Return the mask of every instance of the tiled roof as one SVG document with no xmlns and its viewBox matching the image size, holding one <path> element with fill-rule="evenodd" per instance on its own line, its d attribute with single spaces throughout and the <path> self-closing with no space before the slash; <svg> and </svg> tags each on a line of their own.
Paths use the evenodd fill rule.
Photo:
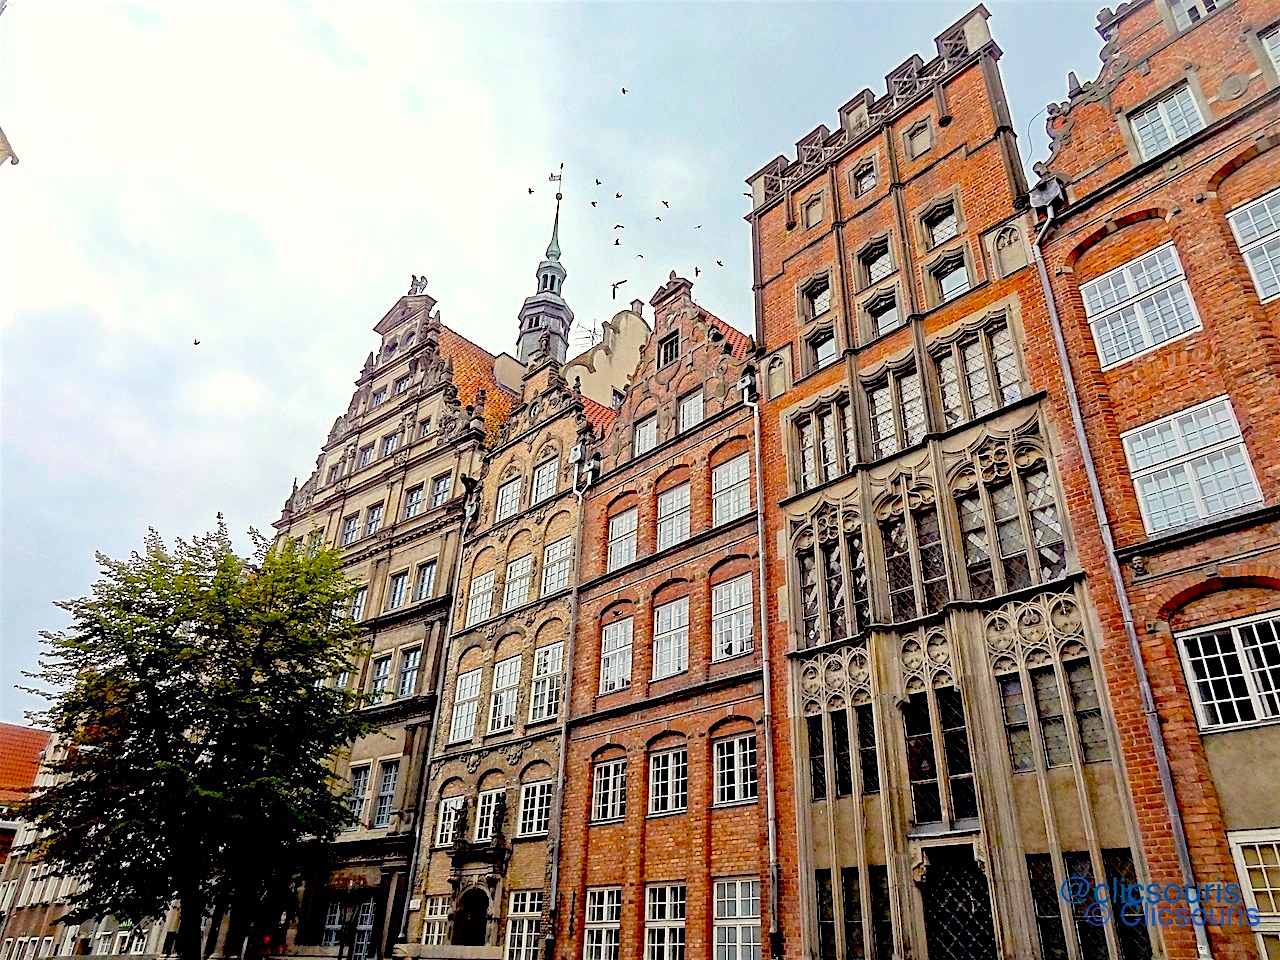
<svg viewBox="0 0 1280 960">
<path fill-rule="evenodd" d="M 750 337 L 729 324 L 710 314 L 706 314 L 709 321 L 723 333 L 731 348 L 732 356 L 736 359 L 743 359 L 750 353 L 752 342 Z"/>
<path fill-rule="evenodd" d="M 465 337 L 442 324 L 440 333 L 439 354 L 452 360 L 454 381 L 460 402 L 465 406 L 474 404 L 479 389 L 486 390 L 485 419 L 487 438 L 490 443 L 495 442 L 502 425 L 519 398 L 501 387 L 494 374 L 495 357 Z"/>
<path fill-rule="evenodd" d="M 49 743 L 50 736 L 48 732 L 6 723 L 0 723 L 0 803 L 11 803 L 24 799 L 35 780 L 40 760 L 39 755 Z"/>
<path fill-rule="evenodd" d="M 584 407 L 584 413 L 599 437 L 604 437 L 616 416 L 616 411 L 597 402 L 585 396 L 581 397 Z"/>
</svg>

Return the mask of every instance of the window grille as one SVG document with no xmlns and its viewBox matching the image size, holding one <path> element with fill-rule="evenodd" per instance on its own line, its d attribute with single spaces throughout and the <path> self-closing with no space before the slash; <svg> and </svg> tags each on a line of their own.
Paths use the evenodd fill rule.
<svg viewBox="0 0 1280 960">
<path fill-rule="evenodd" d="M 646 889 L 645 938 L 645 960 L 685 960 L 685 948 L 686 887 L 682 884 L 650 886 Z"/>
<path fill-rule="evenodd" d="M 545 780 L 522 785 L 520 819 L 518 831 L 519 836 L 534 836 L 548 833 L 554 792 L 554 780 Z"/>
<path fill-rule="evenodd" d="M 1280 614 L 1273 613 L 1216 625 L 1204 630 L 1179 635 L 1178 641 L 1201 728 L 1210 729 L 1280 719 Z"/>
<path fill-rule="evenodd" d="M 856 424 L 846 396 L 842 395 L 832 401 L 821 405 L 812 411 L 797 418 L 794 422 L 796 445 L 799 456 L 798 478 L 801 490 L 807 490 L 848 473 L 856 462 Z"/>
<path fill-rule="evenodd" d="M 494 522 L 498 523 L 514 515 L 518 509 L 522 483 L 521 478 L 516 478 L 501 485 L 498 490 L 496 500 Z"/>
<path fill-rule="evenodd" d="M 946 426 L 950 428 L 966 421 L 980 417 L 1021 398 L 1021 378 L 1012 338 L 1006 323 L 1000 322 L 972 335 L 963 338 L 934 353 L 933 357 L 938 377 Z"/>
</svg>

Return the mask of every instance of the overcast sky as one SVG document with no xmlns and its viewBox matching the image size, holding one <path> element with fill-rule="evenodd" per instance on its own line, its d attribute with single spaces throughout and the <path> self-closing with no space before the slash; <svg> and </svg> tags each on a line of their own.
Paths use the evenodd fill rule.
<svg viewBox="0 0 1280 960">
<path fill-rule="evenodd" d="M 13 689 L 36 660 L 38 630 L 66 622 L 51 601 L 84 594 L 95 576 L 94 550 L 126 556 L 153 526 L 168 538 L 209 530 L 222 510 L 234 533 L 275 520 L 294 477 L 304 480 L 374 341 L 371 327 L 407 289 L 411 273 L 426 274 L 445 321 L 494 353 L 514 346 L 515 317 L 547 242 L 554 200 L 548 173 L 565 163 L 562 242 L 566 296 L 581 322 L 602 321 L 635 296 L 647 301 L 671 268 L 693 278 L 698 302 L 744 331 L 753 327 L 745 178 L 821 123 L 835 127 L 838 107 L 915 52 L 930 60 L 935 35 L 965 14 L 971 3 L 873 3 L 478 5 L 176 3 L 132 6 L 11 0 L 0 22 L 0 122 L 21 162 L 0 168 L 0 365 L 3 429 L 0 451 L 0 720 L 17 721 L 39 701 Z M 1043 106 L 1065 98 L 1067 70 L 1094 78 L 1101 41 L 1093 28 L 1099 3 L 986 0 L 1026 164 L 1045 155 Z"/>
</svg>

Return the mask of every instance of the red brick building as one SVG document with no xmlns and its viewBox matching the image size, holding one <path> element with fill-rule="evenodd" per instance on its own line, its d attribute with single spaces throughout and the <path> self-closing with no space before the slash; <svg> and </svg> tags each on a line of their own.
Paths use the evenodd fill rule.
<svg viewBox="0 0 1280 960">
<path fill-rule="evenodd" d="M 575 636 L 571 643 L 570 715 L 557 902 L 559 923 L 555 956 L 594 958 L 760 957 L 760 940 L 768 935 L 769 801 L 771 789 L 760 654 L 758 517 L 753 460 L 754 418 L 740 382 L 749 371 L 750 340 L 693 301 L 690 282 L 673 274 L 654 296 L 654 330 L 626 395 L 601 442 L 601 475 L 586 495 Z"/>
<path fill-rule="evenodd" d="M 1094 494 L 1078 450 L 1060 464 L 1068 489 L 1079 492 L 1073 518 L 1081 531 L 1091 513 L 1105 518 L 1109 537 L 1080 533 L 1081 556 L 1118 662 L 1136 648 L 1145 678 L 1119 669 L 1111 680 L 1118 727 L 1130 748 L 1131 780 L 1143 817 L 1149 870 L 1170 882 L 1236 880 L 1262 917 L 1254 934 L 1211 924 L 1199 945 L 1185 928 L 1163 931 L 1169 956 L 1189 956 L 1209 948 L 1215 957 L 1280 956 L 1280 699 L 1280 342 L 1280 282 L 1280 154 L 1270 149 L 1280 141 L 1280 4 L 1272 0 L 1147 0 L 1100 13 L 1103 67 L 1094 81 L 1081 85 L 1072 77 L 1067 102 L 1050 105 L 1051 152 L 1036 190 L 1047 276 L 1061 318 L 1062 354 L 1049 326 L 1034 331 L 1040 380 L 1057 398 L 1069 396 L 1058 357 L 1067 356 L 1079 422 L 1060 419 L 1062 434 L 1083 433 L 1097 480 Z"/>
</svg>

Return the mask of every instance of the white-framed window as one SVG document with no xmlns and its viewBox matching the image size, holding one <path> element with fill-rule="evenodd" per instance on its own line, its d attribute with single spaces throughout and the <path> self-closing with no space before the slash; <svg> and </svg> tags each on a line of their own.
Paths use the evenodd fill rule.
<svg viewBox="0 0 1280 960">
<path fill-rule="evenodd" d="M 558 716 L 561 696 L 563 663 L 563 644 L 558 642 L 535 649 L 534 657 L 533 676 L 530 693 L 529 723 L 551 719 Z"/>
<path fill-rule="evenodd" d="M 414 600 L 420 601 L 428 598 L 432 594 L 437 565 L 437 560 L 431 560 L 418 567 L 414 592 Z"/>
<path fill-rule="evenodd" d="M 518 511 L 522 482 L 521 478 L 516 478 L 503 484 L 498 488 L 496 500 L 494 523 L 500 522 L 514 515 Z"/>
<path fill-rule="evenodd" d="M 620 945 L 621 887 L 587 889 L 586 896 L 584 960 L 619 960 Z"/>
<path fill-rule="evenodd" d="M 387 606 L 388 610 L 397 609 L 405 603 L 407 597 L 408 571 L 407 570 L 392 575 L 389 579 Z"/>
<path fill-rule="evenodd" d="M 1242 255 L 1245 259 L 1261 300 L 1266 302 L 1280 295 L 1280 188 L 1229 212 L 1227 216 Z"/>
<path fill-rule="evenodd" d="M 469 627 L 489 617 L 491 612 L 495 575 L 495 571 L 489 571 L 484 574 L 473 579 L 471 583 L 471 592 L 468 602 L 465 625 Z"/>
<path fill-rule="evenodd" d="M 375 900 L 371 898 L 358 906 L 355 919 L 355 931 L 350 955 L 353 960 L 366 960 L 373 934 L 375 907 Z"/>
<path fill-rule="evenodd" d="M 653 679 L 657 680 L 684 672 L 688 664 L 688 596 L 657 607 L 654 612 L 653 669 Z"/>
<path fill-rule="evenodd" d="M 712 472 L 713 526 L 734 520 L 746 514 L 750 509 L 750 463 L 748 454 L 744 453 L 714 468 Z"/>
<path fill-rule="evenodd" d="M 715 880 L 713 919 L 715 960 L 761 960 L 760 887 L 758 878 Z"/>
<path fill-rule="evenodd" d="M 752 651 L 753 629 L 753 609 L 752 576 L 748 573 L 712 587 L 712 620 L 711 627 L 713 660 L 726 660 Z"/>
<path fill-rule="evenodd" d="M 565 588 L 569 583 L 571 560 L 572 537 L 565 537 L 545 547 L 542 575 L 541 595 L 544 596 Z"/>
<path fill-rule="evenodd" d="M 351 789 L 347 799 L 349 818 L 345 829 L 354 830 L 362 824 L 364 807 L 366 802 L 370 779 L 371 765 L 358 766 L 350 769 Z"/>
<path fill-rule="evenodd" d="M 663 368 L 675 362 L 679 357 L 679 332 L 675 331 L 658 342 L 658 368 Z"/>
<path fill-rule="evenodd" d="M 1121 434 L 1144 524 L 1151 533 L 1196 522 L 1261 500 L 1261 494 L 1229 398 L 1222 396 Z"/>
<path fill-rule="evenodd" d="M 690 485 L 686 482 L 659 495 L 657 505 L 657 549 L 662 550 L 686 540 L 689 535 L 690 507 Z"/>
<path fill-rule="evenodd" d="M 1199 328 L 1201 324 L 1176 249 L 1172 243 L 1167 243 L 1081 286 L 1086 315 L 1105 369 Z"/>
<path fill-rule="evenodd" d="M 361 448 L 358 454 L 358 461 L 357 466 L 362 467 L 366 466 L 373 462 L 374 456 L 374 444 L 371 443 Z"/>
<path fill-rule="evenodd" d="M 686 888 L 684 884 L 649 885 L 646 890 L 645 939 L 645 960 L 685 960 L 685 948 Z"/>
<path fill-rule="evenodd" d="M 1261 615 L 1213 625 L 1204 629 L 1180 634 L 1177 638 L 1201 729 L 1212 729 L 1280 719 L 1280 612 L 1274 611 Z"/>
<path fill-rule="evenodd" d="M 680 400 L 678 409 L 679 419 L 679 431 L 684 432 L 701 423 L 704 417 L 704 410 L 703 393 L 699 391 Z"/>
<path fill-rule="evenodd" d="M 342 925 L 341 920 L 341 905 L 336 902 L 330 902 L 326 906 L 321 946 L 339 946 Z"/>
<path fill-rule="evenodd" d="M 1251 927 L 1256 937 L 1260 957 L 1275 957 L 1280 946 L 1280 831 L 1268 830 L 1228 831 L 1227 836 L 1241 881 L 1246 904 L 1257 911 L 1259 921 Z"/>
<path fill-rule="evenodd" d="M 634 561 L 636 557 L 638 518 L 638 509 L 633 507 L 610 518 L 607 569 L 611 571 Z"/>
<path fill-rule="evenodd" d="M 481 669 L 478 668 L 461 674 L 457 678 L 450 727 L 450 743 L 470 739 L 473 735 L 481 682 Z"/>
<path fill-rule="evenodd" d="M 399 434 L 392 434 L 382 438 L 381 445 L 381 457 L 384 458 L 391 455 L 398 447 L 399 443 Z"/>
<path fill-rule="evenodd" d="M 424 438 L 430 434 L 432 429 L 432 420 L 430 416 L 424 418 L 419 422 L 417 435 L 419 439 Z"/>
<path fill-rule="evenodd" d="M 359 528 L 359 514 L 344 517 L 340 539 L 340 545 L 345 546 L 351 544 L 357 539 Z"/>
<path fill-rule="evenodd" d="M 449 475 L 444 475 L 434 479 L 432 485 L 431 506 L 435 507 L 443 505 L 448 500 L 450 488 L 451 479 Z"/>
<path fill-rule="evenodd" d="M 514 726 L 521 660 L 518 655 L 499 662 L 495 665 L 494 671 L 489 728 L 490 733 L 508 729 Z"/>
<path fill-rule="evenodd" d="M 421 512 L 423 503 L 424 487 L 421 483 L 406 491 L 404 499 L 404 518 L 409 519 L 417 515 Z"/>
<path fill-rule="evenodd" d="M 716 783 L 715 805 L 722 805 L 756 800 L 758 795 L 758 775 L 756 759 L 756 738 L 754 733 L 716 742 L 714 751 Z"/>
<path fill-rule="evenodd" d="M 329 467 L 328 472 L 328 484 L 334 484 L 342 477 L 343 464 L 340 462 Z M 8 958 L 0 958 L 0 960 L 8 960 Z"/>
<path fill-rule="evenodd" d="M 549 779 L 523 784 L 521 792 L 521 803 L 518 836 L 534 836 L 548 833 L 554 792 L 554 781 Z"/>
<path fill-rule="evenodd" d="M 509 903 L 505 960 L 538 960 L 540 953 L 539 929 L 542 906 L 542 890 L 537 890 L 511 892 Z"/>
<path fill-rule="evenodd" d="M 479 792 L 477 803 L 477 810 L 474 834 L 474 841 L 478 843 L 490 840 L 494 834 L 495 814 L 498 798 L 504 794 L 504 787 Z"/>
<path fill-rule="evenodd" d="M 593 774 L 592 821 L 596 822 L 623 819 L 626 811 L 626 759 L 596 762 Z"/>
<path fill-rule="evenodd" d="M 442 797 L 439 805 L 436 841 L 436 846 L 448 846 L 454 842 L 458 817 L 465 803 L 465 797 L 461 796 Z"/>
<path fill-rule="evenodd" d="M 1280 27 L 1274 27 L 1260 35 L 1260 39 L 1267 53 L 1276 69 L 1280 72 Z"/>
<path fill-rule="evenodd" d="M 362 585 L 356 589 L 352 599 L 351 618 L 354 621 L 362 620 L 367 599 L 368 591 L 367 585 Z"/>
<path fill-rule="evenodd" d="M 536 504 L 550 497 L 556 493 L 559 474 L 559 458 L 557 457 L 538 466 L 534 471 L 532 483 L 531 503 Z"/>
<path fill-rule="evenodd" d="M 1205 124 L 1187 83 L 1183 83 L 1150 105 L 1129 115 L 1129 121 L 1139 148 L 1141 159 L 1146 160 L 1158 155 L 1202 129 Z"/>
<path fill-rule="evenodd" d="M 513 609 L 524 604 L 527 599 L 532 567 L 532 555 L 526 555 L 510 562 L 507 566 L 502 608 L 504 612 Z"/>
<path fill-rule="evenodd" d="M 446 943 L 449 910 L 451 898 L 447 895 L 425 896 L 423 903 L 423 923 L 422 944 L 427 945 L 442 945 Z"/>
<path fill-rule="evenodd" d="M 657 419 L 654 415 L 646 418 L 635 425 L 633 437 L 633 445 L 634 455 L 638 456 L 654 448 L 657 444 Z"/>
<path fill-rule="evenodd" d="M 401 698 L 413 696 L 416 688 L 417 677 L 421 654 L 421 647 L 414 647 L 402 652 L 400 668 L 397 685 L 397 696 Z"/>
<path fill-rule="evenodd" d="M 397 379 L 393 385 L 393 395 L 397 396 L 402 394 L 408 390 L 411 380 L 411 376 L 407 375 Z"/>
<path fill-rule="evenodd" d="M 1169 0 L 1169 6 L 1177 28 L 1180 32 L 1188 29 L 1213 12 L 1230 0 Z"/>
<path fill-rule="evenodd" d="M 373 408 L 378 406 L 386 400 L 387 394 L 387 388 L 384 386 L 373 393 L 370 400 L 370 407 Z"/>
<path fill-rule="evenodd" d="M 394 796 L 398 777 L 399 765 L 399 760 L 390 760 L 381 762 L 381 773 L 378 792 L 375 801 L 375 806 L 372 826 L 376 828 L 389 826 Z"/>
<path fill-rule="evenodd" d="M 603 626 L 601 636 L 601 666 L 600 693 L 604 694 L 629 687 L 631 678 L 633 623 L 631 616 Z"/>
<path fill-rule="evenodd" d="M 371 673 L 370 692 L 376 695 L 386 692 L 388 688 L 391 670 L 391 656 L 387 655 L 374 660 Z"/>
<path fill-rule="evenodd" d="M 378 504 L 369 507 L 366 514 L 366 519 L 364 533 L 366 537 L 375 534 L 380 528 L 383 515 L 383 504 Z"/>
<path fill-rule="evenodd" d="M 688 748 L 682 747 L 677 749 L 665 750 L 651 754 L 649 761 L 649 791 L 648 812 L 652 815 L 663 815 L 687 810 L 688 798 Z"/>
</svg>

